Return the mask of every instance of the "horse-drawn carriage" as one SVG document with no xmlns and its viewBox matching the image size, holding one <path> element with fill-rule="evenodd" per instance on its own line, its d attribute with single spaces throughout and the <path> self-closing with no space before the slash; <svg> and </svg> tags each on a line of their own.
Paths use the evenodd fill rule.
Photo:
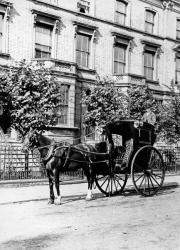
<svg viewBox="0 0 180 250">
<path fill-rule="evenodd" d="M 58 197 L 60 197 L 59 186 L 59 173 L 63 171 L 70 171 L 81 168 L 83 169 L 88 181 L 88 190 L 87 199 L 91 199 L 93 183 L 95 183 L 99 190 L 107 196 L 110 196 L 122 193 L 127 182 L 128 176 L 132 176 L 132 181 L 137 192 L 144 196 L 151 196 L 157 193 L 163 184 L 165 173 L 165 169 L 162 157 L 158 150 L 153 146 L 156 138 L 154 126 L 146 122 L 131 120 L 121 120 L 119 121 L 111 122 L 106 125 L 103 133 L 106 140 L 98 143 L 94 146 L 86 144 L 71 145 L 69 146 L 57 145 L 50 139 L 38 133 L 31 132 L 24 140 L 24 147 L 29 148 L 38 148 L 40 152 L 42 160 L 46 168 L 49 179 L 50 193 L 50 198 L 53 204 L 54 200 L 53 183 L 53 174 Z"/>
<path fill-rule="evenodd" d="M 108 141 L 109 146 L 108 159 L 107 165 L 103 168 L 102 166 L 99 172 L 98 163 L 97 161 L 95 164 L 97 168 L 95 181 L 97 186 L 104 194 L 108 195 L 112 195 L 121 193 L 124 189 L 127 182 L 128 176 L 131 175 L 134 186 L 138 193 L 144 196 L 151 196 L 158 192 L 163 184 L 165 173 L 165 169 L 162 157 L 158 150 L 154 147 L 153 147 L 156 137 L 154 129 L 154 126 L 146 122 L 131 120 L 122 120 L 107 124 L 104 129 L 104 133 L 106 134 Z"/>
</svg>

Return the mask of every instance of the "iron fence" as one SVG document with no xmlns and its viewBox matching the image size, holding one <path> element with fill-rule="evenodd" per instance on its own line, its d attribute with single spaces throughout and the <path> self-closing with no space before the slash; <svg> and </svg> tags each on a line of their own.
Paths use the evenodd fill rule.
<svg viewBox="0 0 180 250">
<path fill-rule="evenodd" d="M 30 179 L 43 179 L 47 178 L 45 169 L 42 163 L 40 158 L 39 151 L 37 150 L 26 154 L 21 151 L 21 142 L 7 141 L 4 138 L 0 140 L 0 180 L 7 180 Z M 67 172 L 63 172 L 60 176 L 60 180 L 62 180 L 83 179 L 84 175 L 82 170 L 76 170 L 78 171 Z"/>
<path fill-rule="evenodd" d="M 46 172 L 41 162 L 39 153 L 38 151 L 30 152 L 26 154 L 21 151 L 21 143 L 12 141 L 8 142 L 4 140 L 0 140 L 0 180 L 6 180 L 29 179 L 46 179 Z M 173 173 L 180 172 L 180 147 L 164 146 L 156 146 L 161 153 L 164 161 L 167 172 Z M 82 170 L 71 172 L 65 172 L 61 174 L 60 178 L 61 180 L 82 179 L 84 178 L 84 174 Z"/>
</svg>

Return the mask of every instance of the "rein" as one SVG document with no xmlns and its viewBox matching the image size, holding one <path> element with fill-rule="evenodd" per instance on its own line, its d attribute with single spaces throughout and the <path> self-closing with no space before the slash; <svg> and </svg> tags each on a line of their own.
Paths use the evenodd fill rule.
<svg viewBox="0 0 180 250">
<path fill-rule="evenodd" d="M 75 145 L 65 146 L 66 145 L 57 147 L 55 146 L 59 144 L 59 143 L 55 142 L 53 138 L 53 140 L 50 145 L 40 146 L 41 147 L 36 146 L 35 148 L 39 150 L 39 151 L 44 149 L 48 149 L 48 150 L 47 154 L 43 157 L 41 155 L 41 158 L 42 162 L 46 164 L 48 161 L 54 157 L 61 158 L 60 156 L 55 156 L 55 154 L 56 150 L 61 149 L 68 149 L 67 156 L 65 160 L 64 167 L 65 167 L 68 162 L 70 158 L 70 155 L 71 149 L 76 152 L 83 154 L 87 154 L 88 156 L 92 155 L 107 156 L 108 156 L 108 153 L 100 153 L 93 151 L 86 150 L 77 148 Z M 85 161 L 72 160 L 75 161 L 82 163 Z M 68 141 L 61 141 L 60 143 L 66 142 Z M 81 139 L 80 137 L 79 139 Z"/>
</svg>

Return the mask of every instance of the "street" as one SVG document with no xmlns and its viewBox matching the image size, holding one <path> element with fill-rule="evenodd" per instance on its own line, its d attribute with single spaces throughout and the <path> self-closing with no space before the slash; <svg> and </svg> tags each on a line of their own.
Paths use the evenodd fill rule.
<svg viewBox="0 0 180 250">
<path fill-rule="evenodd" d="M 180 187 L 173 187 L 164 189 L 155 196 L 146 198 L 142 197 L 133 191 L 126 191 L 123 195 L 114 197 L 104 197 L 97 189 L 92 201 L 87 202 L 84 198 L 86 194 L 86 183 L 81 184 L 65 185 L 61 187 L 63 197 L 61 206 L 47 204 L 48 194 L 48 185 L 21 187 L 0 187 L 1 198 L 0 207 L 0 219 L 1 223 L 0 238 L 0 249 L 5 250 L 41 249 L 82 250 L 116 250 L 127 249 L 132 250 L 136 249 L 141 250 L 180 250 L 180 211 Z"/>
</svg>

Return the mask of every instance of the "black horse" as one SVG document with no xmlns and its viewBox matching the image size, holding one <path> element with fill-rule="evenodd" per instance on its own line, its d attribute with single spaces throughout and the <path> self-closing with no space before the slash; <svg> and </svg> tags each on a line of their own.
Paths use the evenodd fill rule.
<svg viewBox="0 0 180 250">
<path fill-rule="evenodd" d="M 88 190 L 86 200 L 91 200 L 93 197 L 92 190 L 93 184 L 95 177 L 95 171 L 93 171 L 93 166 L 92 162 L 105 160 L 105 154 L 99 155 L 92 152 L 106 152 L 106 147 L 102 146 L 102 147 L 98 145 L 98 149 L 92 145 L 86 144 L 80 144 L 67 146 L 63 146 L 63 143 L 56 144 L 54 140 L 52 140 L 38 132 L 34 130 L 30 130 L 28 134 L 24 138 L 22 150 L 25 151 L 36 148 L 38 149 L 40 153 L 41 159 L 46 169 L 47 175 L 49 180 L 50 196 L 49 203 L 61 204 L 61 198 L 59 186 L 59 178 L 60 172 L 70 171 L 74 171 L 78 169 L 83 169 L 84 173 L 87 178 L 88 186 Z M 57 197 L 55 198 L 53 186 L 53 181 L 56 187 Z M 100 165 L 97 167 L 101 167 Z"/>
</svg>

